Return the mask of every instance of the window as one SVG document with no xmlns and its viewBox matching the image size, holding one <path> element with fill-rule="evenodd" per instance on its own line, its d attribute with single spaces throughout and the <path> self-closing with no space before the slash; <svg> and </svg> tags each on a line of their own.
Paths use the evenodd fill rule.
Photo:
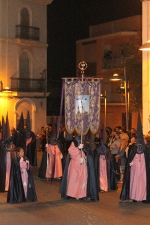
<svg viewBox="0 0 150 225">
<path fill-rule="evenodd" d="M 22 38 L 27 39 L 28 39 L 29 35 L 29 14 L 27 9 L 25 8 L 24 7 L 21 11 L 21 22 L 20 20 L 21 24 L 21 33 L 20 33 Z"/>
<path fill-rule="evenodd" d="M 104 49 L 103 64 L 103 68 L 106 69 L 111 68 L 112 60 L 112 52 L 109 46 L 108 45 L 106 49 Z"/>
<path fill-rule="evenodd" d="M 29 62 L 29 58 L 27 54 L 26 53 L 22 53 L 19 58 L 19 88 L 22 92 L 23 91 L 27 90 L 27 88 L 30 88 L 30 78 L 29 80 L 30 76 Z"/>
<path fill-rule="evenodd" d="M 26 53 L 22 53 L 19 58 L 19 77 L 22 78 L 29 78 L 30 77 L 29 66 L 29 59 L 27 54 Z"/>
<path fill-rule="evenodd" d="M 28 26 L 29 26 L 29 13 L 27 9 L 28 8 L 23 8 L 21 11 L 21 25 Z"/>
</svg>

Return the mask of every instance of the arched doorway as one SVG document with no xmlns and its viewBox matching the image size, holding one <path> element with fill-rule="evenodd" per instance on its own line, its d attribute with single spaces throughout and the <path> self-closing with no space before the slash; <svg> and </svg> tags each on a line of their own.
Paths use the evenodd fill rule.
<svg viewBox="0 0 150 225">
<path fill-rule="evenodd" d="M 35 104 L 31 99 L 27 98 L 23 98 L 21 99 L 16 103 L 15 108 L 15 114 L 16 128 L 18 124 L 18 120 L 19 121 L 22 111 L 23 112 L 24 120 L 24 125 L 26 125 L 27 114 L 29 110 L 31 122 L 31 128 L 34 132 L 35 130 L 35 116 L 36 108 Z"/>
</svg>

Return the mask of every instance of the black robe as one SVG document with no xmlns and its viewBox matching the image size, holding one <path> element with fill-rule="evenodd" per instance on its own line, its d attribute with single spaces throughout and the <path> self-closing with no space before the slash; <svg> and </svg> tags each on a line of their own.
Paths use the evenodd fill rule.
<svg viewBox="0 0 150 225">
<path fill-rule="evenodd" d="M 36 136 L 33 131 L 29 131 L 29 136 L 30 134 L 29 138 L 33 137 L 32 138 L 32 139 L 30 143 L 26 146 L 26 139 L 27 141 L 26 135 L 26 131 L 24 130 L 16 130 L 13 135 L 12 138 L 13 143 L 15 144 L 16 148 L 18 147 L 22 147 L 24 149 L 25 155 L 29 160 L 31 165 L 33 166 L 37 166 L 37 160 L 36 143 Z"/>
<path fill-rule="evenodd" d="M 84 150 L 85 153 L 87 157 L 87 162 L 88 174 L 87 191 L 87 197 L 94 201 L 98 201 L 99 199 L 98 189 L 96 179 L 95 169 L 93 156 L 92 153 L 90 146 L 91 145 L 86 145 L 85 149 Z"/>
<path fill-rule="evenodd" d="M 36 136 L 34 132 L 32 131 L 30 131 L 30 138 L 32 138 L 31 142 L 27 145 L 25 153 L 26 157 L 29 159 L 31 166 L 37 166 L 37 159 L 36 144 Z"/>
<path fill-rule="evenodd" d="M 25 199 L 25 196 L 22 182 L 20 166 L 20 157 L 15 157 L 12 162 L 10 176 L 10 184 L 7 197 L 7 202 L 10 203 L 20 203 L 28 201 L 35 201 L 37 200 L 34 183 L 32 175 L 31 169 L 27 170 L 28 174 L 28 184 L 27 195 L 27 199 Z"/>
<path fill-rule="evenodd" d="M 96 182 L 95 170 L 94 166 L 94 162 L 93 158 L 92 153 L 89 146 L 86 146 L 85 150 L 84 148 L 84 151 L 87 157 L 87 165 L 88 173 L 87 190 L 87 198 L 89 198 L 94 201 L 98 201 L 99 199 L 99 197 Z M 71 159 L 69 154 L 68 154 L 65 166 L 64 172 L 61 183 L 60 189 L 59 193 L 60 191 L 62 198 L 66 199 L 70 198 L 66 195 L 67 184 L 68 170 L 69 164 Z"/>
<path fill-rule="evenodd" d="M 23 130 L 19 131 L 21 130 L 16 130 L 13 135 L 12 140 L 16 147 L 16 148 L 21 147 L 25 150 L 23 151 L 26 151 L 26 134 L 24 130 L 22 131 Z"/>
<path fill-rule="evenodd" d="M 46 174 L 47 162 L 47 156 L 46 147 L 45 150 L 43 153 L 41 162 L 39 170 L 38 177 L 42 178 L 40 179 L 45 179 L 46 178 Z"/>
<path fill-rule="evenodd" d="M 125 174 L 122 188 L 120 196 L 121 201 L 122 200 L 129 200 L 130 198 L 129 199 L 130 187 L 130 164 L 132 161 L 134 157 L 137 153 L 137 147 L 135 144 L 131 149 L 128 160 L 127 161 L 126 167 L 125 170 Z M 150 202 L 150 155 L 149 150 L 145 145 L 144 157 L 145 155 L 146 175 L 146 181 L 147 185 L 145 186 L 147 186 L 146 195 L 146 201 Z"/>
<path fill-rule="evenodd" d="M 109 190 L 117 190 L 118 189 L 116 177 L 116 172 L 114 167 L 113 158 L 109 153 Z"/>
</svg>

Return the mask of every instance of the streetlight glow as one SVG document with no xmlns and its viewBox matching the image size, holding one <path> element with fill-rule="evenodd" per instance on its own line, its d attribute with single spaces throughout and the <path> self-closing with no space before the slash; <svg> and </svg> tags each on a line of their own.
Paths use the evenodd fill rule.
<svg viewBox="0 0 150 225">
<path fill-rule="evenodd" d="M 12 92 L 9 87 L 5 87 L 2 91 L 3 92 L 7 92 L 5 93 Z"/>
<path fill-rule="evenodd" d="M 147 42 L 142 45 L 139 49 L 139 50 L 144 51 L 150 51 L 150 40 L 147 41 Z"/>
<path fill-rule="evenodd" d="M 112 74 L 114 75 L 108 79 L 111 81 L 121 81 L 122 79 L 122 77 L 121 79 L 117 73 L 114 73 L 116 74 Z"/>
<path fill-rule="evenodd" d="M 120 83 L 120 89 L 125 89 L 124 80 L 121 80 Z"/>
</svg>

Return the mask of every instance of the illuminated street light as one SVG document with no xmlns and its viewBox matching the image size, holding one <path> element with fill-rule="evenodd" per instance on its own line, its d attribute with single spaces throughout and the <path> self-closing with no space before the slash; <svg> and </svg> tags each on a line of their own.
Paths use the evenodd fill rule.
<svg viewBox="0 0 150 225">
<path fill-rule="evenodd" d="M 144 51 L 150 51 L 150 40 L 147 41 L 147 42 L 142 45 L 139 49 L 139 50 Z"/>
<path fill-rule="evenodd" d="M 6 87 L 1 91 L 7 93 L 12 92 L 9 87 Z"/>
<path fill-rule="evenodd" d="M 127 84 L 126 71 L 124 66 L 124 79 L 122 79 L 118 74 L 114 74 L 112 77 L 111 76 L 109 80 L 114 82 L 115 81 L 122 81 L 124 82 L 125 96 L 125 102 L 126 116 L 126 130 L 130 129 L 129 128 L 129 81 L 128 84 L 128 88 L 127 86 Z M 127 87 L 128 89 L 128 91 L 127 91 Z M 127 96 L 127 92 L 128 92 L 128 94 Z"/>
<path fill-rule="evenodd" d="M 112 74 L 114 75 L 108 79 L 111 81 L 121 81 L 123 79 L 121 78 L 120 78 L 118 74 L 114 73 L 116 74 Z"/>
</svg>

